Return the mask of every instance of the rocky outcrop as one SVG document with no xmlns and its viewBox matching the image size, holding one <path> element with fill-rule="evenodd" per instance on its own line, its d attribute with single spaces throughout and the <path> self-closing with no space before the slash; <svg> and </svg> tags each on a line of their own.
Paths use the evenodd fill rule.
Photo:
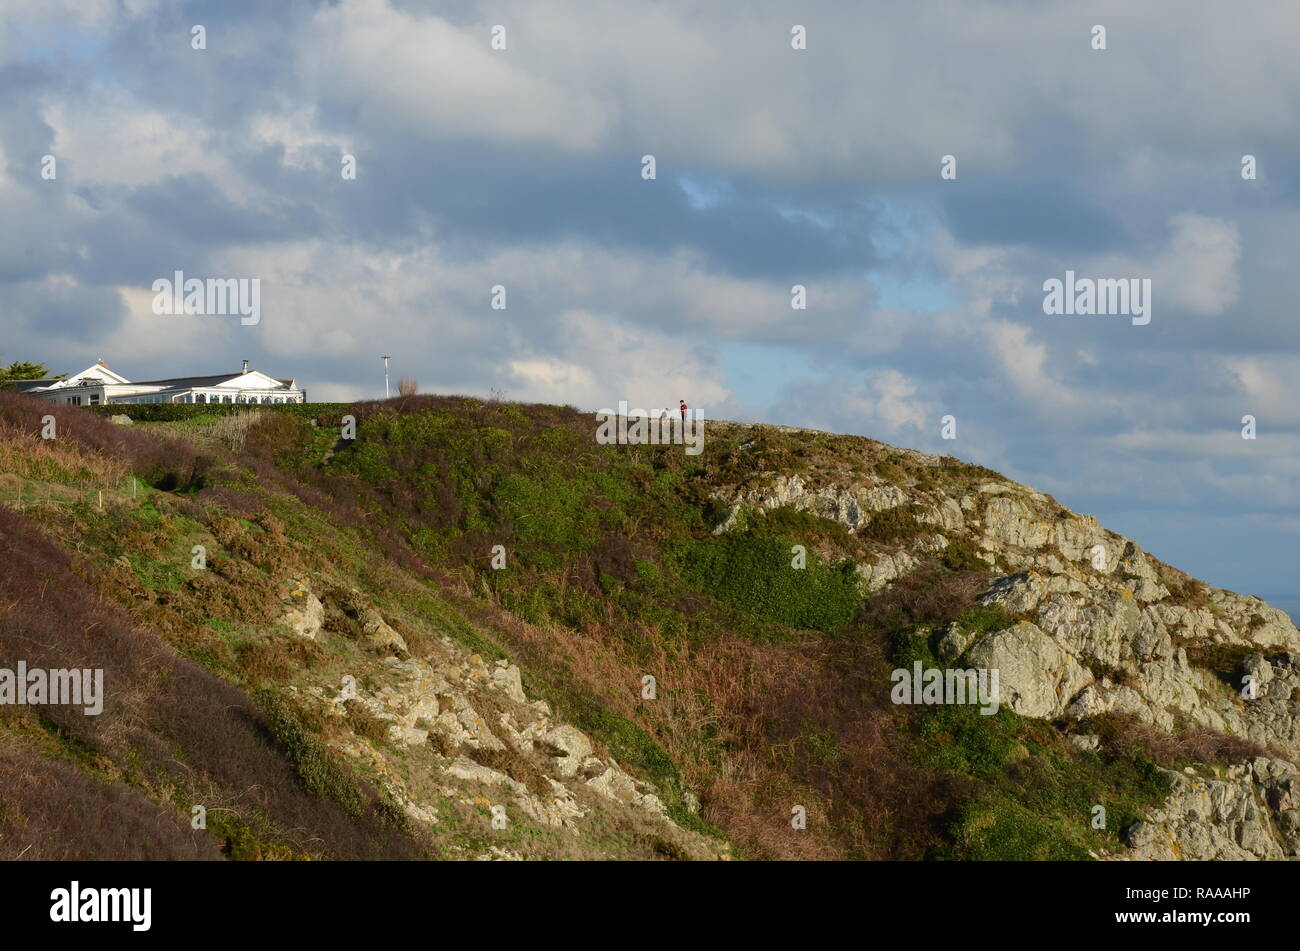
<svg viewBox="0 0 1300 951">
<path fill-rule="evenodd" d="M 813 477 L 756 474 L 743 488 L 721 489 L 718 496 L 733 507 L 719 533 L 741 527 L 748 507 L 789 507 L 833 520 L 863 538 L 869 554 L 855 566 L 863 596 L 877 595 L 957 542 L 1003 572 L 978 599 L 984 606 L 996 607 L 1019 623 L 987 634 L 963 630 L 955 623 L 935 637 L 941 661 L 999 670 L 1002 703 L 1021 715 L 1055 721 L 1084 749 L 1097 748 L 1089 723 L 1103 714 L 1121 713 L 1168 732 L 1197 727 L 1248 740 L 1277 754 L 1237 765 L 1225 777 L 1175 773 L 1175 791 L 1165 805 L 1131 830 L 1132 858 L 1270 858 L 1299 856 L 1291 779 L 1300 760 L 1300 632 L 1286 614 L 1253 597 L 1199 585 L 1150 558 L 1137 543 L 1104 529 L 1092 516 L 1070 512 L 1049 497 L 1008 481 L 949 481 L 922 474 L 911 487 L 847 472 Z M 905 505 L 918 524 L 892 546 L 872 541 L 872 515 Z M 909 463 L 942 471 L 937 458 L 906 453 Z"/>
<path fill-rule="evenodd" d="M 858 585 L 864 594 L 872 594 L 885 589 L 895 580 L 917 567 L 919 563 L 917 559 L 904 551 L 881 554 L 874 563 L 855 565 L 855 571 L 859 578 Z"/>
<path fill-rule="evenodd" d="M 812 488 L 799 476 L 777 475 L 762 485 L 727 493 L 727 500 L 733 507 L 727 519 L 714 532 L 720 534 L 734 528 L 746 505 L 770 509 L 784 507 L 790 507 L 841 523 L 854 530 L 869 521 L 871 514 L 895 507 L 906 501 L 906 495 L 900 488 L 882 480 L 849 487 L 833 485 Z"/>
<path fill-rule="evenodd" d="M 418 658 L 382 615 L 353 591 L 344 608 L 360 625 L 360 645 L 374 658 L 338 682 L 286 689 L 339 726 L 331 744 L 377 781 L 414 823 L 438 827 L 444 804 L 449 802 L 579 836 L 587 824 L 611 812 L 625 814 L 627 823 L 647 827 L 655 837 L 671 843 L 671 854 L 697 859 L 728 858 L 725 845 L 680 827 L 671 819 L 657 789 L 630 773 L 583 731 L 555 719 L 547 702 L 526 696 L 518 667 L 503 659 L 490 663 L 441 636 Z M 295 579 L 284 591 L 291 612 L 304 613 L 301 604 L 320 604 L 304 579 Z M 349 726 L 359 714 L 382 727 L 382 738 L 360 734 Z M 518 859 L 518 850 L 498 850 L 465 858 Z"/>
<path fill-rule="evenodd" d="M 286 604 L 286 610 L 280 621 L 294 636 L 314 640 L 324 625 L 325 612 L 323 603 L 311 590 L 307 581 L 301 578 L 293 578 L 285 585 L 281 592 L 281 598 Z"/>
<path fill-rule="evenodd" d="M 1022 716 L 1051 719 L 1060 715 L 1071 699 L 1094 678 L 1067 649 L 1032 623 L 1023 622 L 979 639 L 967 651 L 968 665 L 976 668 L 999 671 L 1000 701 Z"/>
<path fill-rule="evenodd" d="M 1184 772 L 1166 771 L 1175 789 L 1162 808 L 1124 831 L 1124 838 L 1133 851 L 1118 858 L 1142 860 L 1215 860 L 1280 859 L 1300 853 L 1300 797 L 1300 779 L 1291 763 L 1259 757 L 1252 763 L 1230 767 L 1224 777 L 1205 777 L 1190 768 Z"/>
</svg>

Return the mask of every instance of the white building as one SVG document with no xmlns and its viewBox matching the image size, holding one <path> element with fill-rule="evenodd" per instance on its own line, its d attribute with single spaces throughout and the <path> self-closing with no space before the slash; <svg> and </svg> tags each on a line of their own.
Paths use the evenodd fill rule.
<svg viewBox="0 0 1300 951">
<path fill-rule="evenodd" d="M 305 402 L 305 391 L 298 390 L 293 379 L 276 379 L 249 368 L 246 360 L 242 372 L 133 382 L 113 371 L 101 360 L 85 370 L 61 380 L 18 381 L 14 386 L 22 392 L 58 403 L 83 406 L 140 403 L 220 403 L 265 404 Z"/>
</svg>

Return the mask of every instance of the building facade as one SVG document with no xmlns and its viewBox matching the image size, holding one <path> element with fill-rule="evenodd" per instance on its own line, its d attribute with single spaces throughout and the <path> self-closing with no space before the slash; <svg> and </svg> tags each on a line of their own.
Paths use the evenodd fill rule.
<svg viewBox="0 0 1300 951">
<path fill-rule="evenodd" d="M 240 372 L 132 382 L 109 368 L 102 360 L 85 370 L 61 380 L 20 381 L 15 385 L 20 391 L 57 403 L 82 406 L 143 403 L 183 403 L 276 404 L 305 402 L 305 391 L 298 389 L 293 379 L 278 379 L 248 368 L 247 361 Z"/>
</svg>

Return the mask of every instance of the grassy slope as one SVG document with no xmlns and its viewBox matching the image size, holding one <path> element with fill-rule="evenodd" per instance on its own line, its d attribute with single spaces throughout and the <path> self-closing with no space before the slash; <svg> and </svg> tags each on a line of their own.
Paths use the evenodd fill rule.
<svg viewBox="0 0 1300 951">
<path fill-rule="evenodd" d="M 407 633 L 431 629 L 487 656 L 507 654 L 524 668 L 526 689 L 604 743 L 623 765 L 657 782 L 679 823 L 720 830 L 750 858 L 1076 858 L 1118 845 L 1117 832 L 1166 788 L 1141 749 L 1079 752 L 1049 727 L 1004 711 L 986 718 L 968 708 L 909 708 L 889 703 L 890 669 L 930 655 L 929 630 L 968 611 L 991 574 L 959 546 L 868 603 L 857 597 L 850 562 L 926 530 L 907 506 L 860 538 L 831 522 L 784 509 L 748 517 L 742 529 L 718 538 L 711 531 L 726 514 L 712 494 L 761 472 L 875 474 L 922 498 L 937 482 L 974 484 L 1000 476 L 955 462 L 937 471 L 870 439 L 710 423 L 708 451 L 692 458 L 679 447 L 597 446 L 591 420 L 570 409 L 425 397 L 312 411 L 267 413 L 251 428 L 224 423 L 212 412 L 114 431 L 87 413 L 68 411 L 62 458 L 33 469 L 29 457 L 44 450 L 29 436 L 0 437 L 0 477 L 59 485 L 76 475 L 89 484 L 133 471 L 151 486 L 131 505 L 63 504 L 33 514 L 57 553 L 75 552 L 67 570 L 175 651 L 214 691 L 233 684 L 278 777 L 275 796 L 239 799 L 236 778 L 162 769 L 127 738 L 76 737 L 29 714 L 10 716 L 6 746 L 34 762 L 65 761 L 95 780 L 142 794 L 137 810 L 161 804 L 183 819 L 198 795 L 225 795 L 231 804 L 215 837 L 233 855 L 444 854 L 450 840 L 412 842 L 403 823 L 364 780 L 326 754 L 277 689 L 310 671 L 344 666 L 355 647 L 340 637 L 321 647 L 296 642 L 273 625 L 277 580 L 298 570 L 365 593 Z M 13 399 L 0 405 L 0 419 L 34 433 L 33 408 Z M 208 546 L 210 571 L 197 578 L 187 566 L 195 543 Z M 156 450 L 150 431 L 182 439 L 187 449 Z M 337 439 L 344 411 L 358 419 L 357 440 Z M 1105 830 L 1090 827 L 1097 803 L 1111 813 Z M 790 828 L 795 805 L 807 808 L 808 829 Z M 796 543 L 809 550 L 805 570 L 790 567 Z M 966 620 L 993 627 L 1013 620 L 986 613 Z M 9 583 L 30 588 L 41 576 L 35 569 Z M 656 699 L 642 699 L 645 676 L 655 677 Z M 690 793 L 703 802 L 698 817 L 683 805 Z M 506 568 L 491 565 L 496 545 L 505 547 Z M 161 732 L 177 710 L 154 711 Z M 298 776 L 290 795 L 282 784 L 286 767 Z"/>
</svg>

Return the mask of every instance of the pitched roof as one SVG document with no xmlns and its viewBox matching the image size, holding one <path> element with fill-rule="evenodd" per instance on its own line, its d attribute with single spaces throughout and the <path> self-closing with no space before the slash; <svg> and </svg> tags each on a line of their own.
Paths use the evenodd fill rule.
<svg viewBox="0 0 1300 951">
<path fill-rule="evenodd" d="M 136 381 L 137 385 L 184 386 L 213 386 L 243 376 L 240 372 L 215 375 L 199 376 Z"/>
</svg>

